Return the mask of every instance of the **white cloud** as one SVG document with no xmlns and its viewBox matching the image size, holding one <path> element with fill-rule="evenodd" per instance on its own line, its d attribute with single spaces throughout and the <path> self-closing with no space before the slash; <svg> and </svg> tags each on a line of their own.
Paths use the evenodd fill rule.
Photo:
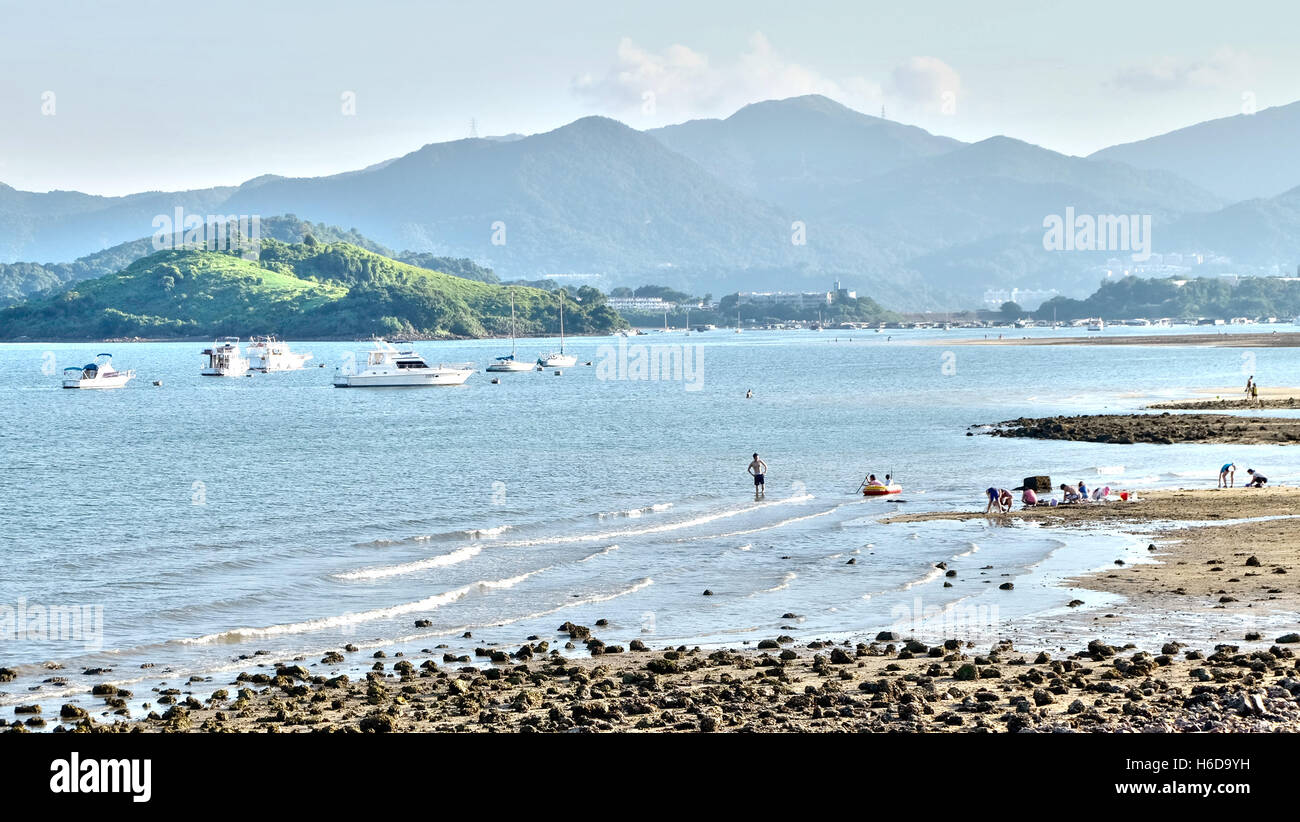
<svg viewBox="0 0 1300 822">
<path fill-rule="evenodd" d="M 862 77 L 831 79 L 813 68 L 785 59 L 760 31 L 750 37 L 747 49 L 731 64 L 715 65 L 709 57 L 682 44 L 671 45 L 660 53 L 645 49 L 626 37 L 619 42 L 616 65 L 599 74 L 585 74 L 574 80 L 573 91 L 614 114 L 635 110 L 663 119 L 726 115 L 753 101 L 820 93 L 854 107 L 871 106 L 881 98 L 880 86 Z"/>
<path fill-rule="evenodd" d="M 957 71 L 941 59 L 930 56 L 916 56 L 893 68 L 887 88 L 889 95 L 908 106 L 927 111 L 941 111 L 946 106 L 951 106 L 961 91 L 961 78 Z"/>
<path fill-rule="evenodd" d="M 1253 60 L 1247 55 L 1229 48 L 1221 48 L 1208 58 L 1196 59 L 1165 57 L 1126 67 L 1118 71 L 1110 84 L 1116 87 L 1139 92 L 1164 92 L 1195 88 L 1242 88 L 1248 84 L 1248 78 L 1252 74 Z"/>
</svg>

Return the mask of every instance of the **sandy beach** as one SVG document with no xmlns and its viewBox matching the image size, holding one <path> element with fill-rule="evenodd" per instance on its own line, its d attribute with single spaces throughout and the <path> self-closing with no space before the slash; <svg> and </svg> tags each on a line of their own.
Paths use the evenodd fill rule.
<svg viewBox="0 0 1300 822">
<path fill-rule="evenodd" d="M 682 647 L 653 649 L 638 639 L 598 636 L 602 627 L 563 623 L 552 636 L 521 638 L 518 645 L 485 647 L 460 658 L 435 647 L 407 657 L 343 647 L 320 658 L 254 662 L 227 683 L 194 682 L 158 689 L 145 715 L 121 721 L 129 694 L 104 681 L 92 691 L 104 709 L 44 706 L 14 715 L 10 731 L 62 721 L 64 728 L 100 732 L 330 732 L 853 731 L 999 732 L 1300 731 L 1300 675 L 1293 652 L 1300 634 L 1242 635 L 1236 643 L 1189 637 L 1150 648 L 1110 645 L 1104 635 L 1077 647 L 1023 647 L 1003 641 L 980 647 L 953 637 L 917 638 L 886 632 L 838 642 L 800 640 L 780 632 L 746 647 L 714 650 Z M 1296 545 L 1300 544 L 1299 488 L 1151 491 L 1136 501 L 1016 510 L 1001 519 L 1071 527 L 1095 525 L 1147 533 L 1160 522 L 1233 523 L 1225 527 L 1165 527 L 1152 538 L 1153 563 L 1121 567 L 1073 581 L 1086 589 L 1124 594 L 1125 604 L 1107 617 L 1149 620 L 1152 615 L 1221 609 L 1296 612 L 1300 602 Z M 973 511 L 897 515 L 886 524 L 984 518 Z M 351 678 L 338 670 L 359 663 L 370 671 Z M 794 633 L 798 614 L 780 615 Z"/>
<path fill-rule="evenodd" d="M 1149 533 L 1154 524 L 1173 522 L 1231 522 L 1231 526 L 1163 528 L 1157 532 L 1157 563 L 1130 566 L 1076 580 L 1083 587 L 1124 594 L 1129 600 L 1125 607 L 1137 613 L 1159 610 L 1182 610 L 1225 606 L 1292 612 L 1300 610 L 1300 584 L 1293 579 L 1300 567 L 1300 488 L 1286 487 L 1255 489 L 1239 487 L 1226 489 L 1141 491 L 1138 501 L 1046 506 L 1015 510 L 1000 517 L 1012 521 L 1032 521 L 1051 526 L 1078 525 L 1104 525 L 1135 533 Z M 945 513 L 900 514 L 887 521 L 894 523 L 969 519 L 983 514 Z"/>
<path fill-rule="evenodd" d="M 1300 388 L 1292 387 L 1260 387 L 1257 391 L 1258 397 L 1253 399 L 1245 397 L 1242 387 L 1234 388 L 1209 388 L 1196 391 L 1198 397 L 1153 403 L 1147 408 L 1159 410 L 1238 410 L 1291 409 L 1300 408 Z"/>
</svg>

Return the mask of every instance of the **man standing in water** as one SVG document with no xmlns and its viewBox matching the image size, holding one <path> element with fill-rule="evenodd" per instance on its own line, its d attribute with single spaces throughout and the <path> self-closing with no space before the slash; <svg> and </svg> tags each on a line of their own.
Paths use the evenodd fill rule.
<svg viewBox="0 0 1300 822">
<path fill-rule="evenodd" d="M 766 463 L 760 459 L 758 453 L 754 453 L 753 458 L 748 467 L 748 471 L 753 477 L 755 489 L 755 500 L 765 495 L 765 474 L 767 470 Z"/>
</svg>

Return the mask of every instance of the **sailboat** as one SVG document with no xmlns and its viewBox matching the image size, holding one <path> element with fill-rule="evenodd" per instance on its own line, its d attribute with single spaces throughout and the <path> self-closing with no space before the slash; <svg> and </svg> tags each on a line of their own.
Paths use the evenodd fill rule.
<svg viewBox="0 0 1300 822">
<path fill-rule="evenodd" d="M 577 356 L 564 353 L 564 323 L 563 318 L 564 292 L 560 291 L 560 352 L 552 352 L 541 355 L 537 361 L 537 365 L 544 367 L 557 368 L 573 367 L 577 363 Z"/>
<path fill-rule="evenodd" d="M 735 330 L 736 334 L 742 333 L 741 311 L 738 305 L 737 310 L 737 324 Z"/>
<path fill-rule="evenodd" d="M 498 357 L 485 370 L 489 372 L 518 372 L 529 371 L 533 368 L 532 364 L 516 359 L 516 321 L 513 289 L 511 292 L 511 330 L 512 350 L 510 355 Z"/>
</svg>

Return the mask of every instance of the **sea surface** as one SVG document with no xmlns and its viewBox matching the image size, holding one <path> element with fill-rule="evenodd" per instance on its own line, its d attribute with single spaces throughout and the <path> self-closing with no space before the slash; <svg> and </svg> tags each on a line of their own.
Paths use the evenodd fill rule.
<svg viewBox="0 0 1300 822">
<path fill-rule="evenodd" d="M 120 682 L 248 669 L 244 655 L 310 656 L 351 643 L 365 649 L 473 648 L 537 635 L 562 646 L 559 623 L 609 621 L 595 633 L 608 643 L 739 645 L 782 634 L 803 638 L 871 637 L 887 628 L 936 638 L 956 633 L 1052 640 L 1086 630 L 1115 597 L 1069 589 L 1061 580 L 1120 560 L 1146 561 L 1146 540 L 1109 532 L 949 522 L 884 525 L 879 519 L 897 511 L 982 509 L 986 486 L 1012 487 L 1031 474 L 1117 489 L 1214 485 L 1220 463 L 1260 468 L 1276 483 L 1300 474 L 1300 447 L 1110 445 L 967 436 L 971 426 L 1027 415 L 1134 411 L 1153 400 L 1189 396 L 1191 388 L 1243 385 L 1251 373 L 1262 386 L 1300 385 L 1300 353 L 1288 348 L 944 346 L 986 331 L 719 331 L 567 340 L 581 364 L 564 371 L 490 375 L 481 370 L 509 341 L 426 342 L 414 345 L 429 361 L 475 361 L 480 372 L 455 388 L 337 390 L 330 385 L 334 367 L 365 351 L 367 343 L 292 342 L 315 357 L 303 371 L 238 378 L 200 377 L 202 343 L 0 344 L 0 633 L 0 664 L 20 674 L 0 687 L 0 704 L 30 701 L 50 662 L 63 664 L 69 692 L 83 690 L 82 669 L 107 667 Z M 696 368 L 690 379 L 634 379 L 613 363 L 620 345 L 682 352 Z M 61 368 L 86 362 L 102 350 L 139 376 L 123 391 L 61 390 Z M 42 635 L 39 610 L 68 606 L 92 615 L 74 638 Z M 867 472 L 892 473 L 905 490 L 898 497 L 865 499 L 854 493 Z M 756 450 L 769 465 L 766 497 L 757 501 L 745 467 Z M 1152 619 L 1150 637 L 1199 628 Z M 554 348 L 555 340 L 520 340 L 521 357 Z"/>
</svg>

